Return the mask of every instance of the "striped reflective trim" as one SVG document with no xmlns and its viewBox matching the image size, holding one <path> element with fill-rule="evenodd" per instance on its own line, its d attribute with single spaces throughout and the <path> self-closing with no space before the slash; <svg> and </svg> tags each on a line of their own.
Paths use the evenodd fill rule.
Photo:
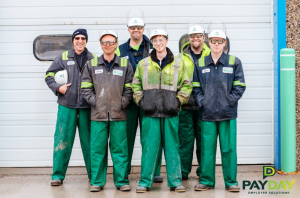
<svg viewBox="0 0 300 198">
<path fill-rule="evenodd" d="M 98 57 L 96 55 L 92 54 L 94 58 L 91 60 L 91 66 L 97 66 L 98 64 L 97 65 L 98 60 Z"/>
<path fill-rule="evenodd" d="M 126 83 L 124 87 L 127 88 L 131 88 L 132 87 L 130 83 L 127 83 L 127 85 Z"/>
<path fill-rule="evenodd" d="M 81 84 L 81 88 L 92 88 L 93 87 L 93 83 L 86 82 L 82 82 Z"/>
<path fill-rule="evenodd" d="M 238 86 L 238 85 L 242 86 L 246 86 L 246 84 L 244 83 L 239 82 L 241 81 L 233 81 L 233 86 Z"/>
<path fill-rule="evenodd" d="M 235 63 L 235 56 L 230 55 L 229 58 L 229 65 L 234 65 Z"/>
<path fill-rule="evenodd" d="M 48 76 L 55 77 L 55 73 L 51 72 L 49 72 L 46 76 L 45 78 L 50 77 Z"/>
<path fill-rule="evenodd" d="M 201 57 L 198 61 L 199 67 L 204 67 L 205 65 L 205 57 Z"/>
<path fill-rule="evenodd" d="M 120 56 L 120 50 L 118 46 L 116 50 L 115 49 L 115 54 L 118 56 Z"/>
<path fill-rule="evenodd" d="M 192 82 L 192 87 L 201 87 L 200 82 Z"/>
<path fill-rule="evenodd" d="M 62 60 L 68 60 L 68 51 L 64 51 L 66 52 L 63 52 L 62 56 Z"/>
<path fill-rule="evenodd" d="M 127 59 L 123 58 L 121 58 L 121 67 L 126 67 L 127 65 Z"/>
</svg>

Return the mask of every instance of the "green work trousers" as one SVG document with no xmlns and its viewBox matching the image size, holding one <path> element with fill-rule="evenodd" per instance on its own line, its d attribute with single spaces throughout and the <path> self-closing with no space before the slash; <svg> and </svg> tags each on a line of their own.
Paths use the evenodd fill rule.
<svg viewBox="0 0 300 198">
<path fill-rule="evenodd" d="M 58 105 L 58 109 L 56 127 L 54 138 L 53 166 L 53 170 L 52 179 L 64 180 L 69 162 L 71 154 L 76 132 L 76 128 L 78 125 L 79 136 L 80 142 L 85 163 L 87 172 L 89 178 L 91 178 L 90 147 L 90 119 L 91 113 L 90 109 L 85 108 L 79 109 L 71 108 L 60 105 Z"/>
<path fill-rule="evenodd" d="M 168 183 L 168 187 L 176 187 L 181 185 L 181 170 L 179 150 L 179 140 L 178 133 L 179 119 L 177 115 L 176 117 L 166 118 L 160 118 L 144 117 L 142 123 L 142 137 L 141 141 L 142 145 L 142 151 L 141 174 L 141 178 L 139 182 L 139 186 L 151 188 L 155 174 L 155 170 L 161 158 L 162 152 L 163 147 L 165 156 L 167 173 Z"/>
<path fill-rule="evenodd" d="M 128 164 L 128 151 L 127 144 L 126 125 L 126 121 L 91 121 L 91 171 L 92 169 L 91 185 L 94 185 L 104 187 L 106 182 L 107 166 L 107 158 L 108 138 L 111 156 L 113 163 L 113 173 L 114 183 L 117 188 L 121 187 L 123 185 L 127 185 L 130 183 L 126 178 L 126 172 Z"/>
<path fill-rule="evenodd" d="M 196 150 L 197 158 L 199 166 L 196 172 L 199 177 L 201 174 L 201 166 L 200 168 L 201 162 L 201 130 L 199 116 L 199 111 L 197 110 L 181 110 L 179 114 L 179 128 L 178 132 L 179 136 L 179 141 L 180 145 L 179 148 L 179 152 L 181 160 L 181 169 L 182 177 L 184 178 L 188 177 L 189 173 L 191 172 L 193 157 L 194 143 L 195 138 L 196 140 L 196 146 L 197 144 Z"/>
<path fill-rule="evenodd" d="M 126 176 L 130 175 L 131 169 L 131 164 L 133 152 L 135 141 L 138 124 L 139 121 L 140 125 L 140 133 L 141 135 L 142 127 L 142 120 L 144 116 L 144 112 L 137 106 L 129 106 L 127 110 L 127 132 L 128 152 L 128 165 L 127 172 Z M 156 176 L 160 175 L 160 171 L 162 158 L 160 158 L 156 168 L 155 175 Z"/>
<path fill-rule="evenodd" d="M 213 122 L 205 121 L 201 121 L 201 135 L 202 133 L 201 142 L 201 147 L 202 151 L 201 158 L 201 170 L 202 172 L 199 183 L 202 184 L 213 187 L 215 186 L 215 166 L 216 158 L 217 138 L 219 134 L 220 147 L 222 163 L 222 168 L 225 185 L 226 188 L 232 185 L 238 185 L 238 182 L 236 181 L 237 171 L 237 153 L 236 148 L 237 144 L 236 137 L 237 139 L 236 119 L 232 120 L 218 121 L 211 121 Z"/>
</svg>

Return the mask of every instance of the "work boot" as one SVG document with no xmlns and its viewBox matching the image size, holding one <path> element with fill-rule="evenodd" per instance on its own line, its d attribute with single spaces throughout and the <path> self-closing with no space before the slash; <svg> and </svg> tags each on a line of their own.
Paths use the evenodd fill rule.
<svg viewBox="0 0 300 198">
<path fill-rule="evenodd" d="M 130 191 L 131 189 L 130 185 L 122 185 L 122 186 L 118 188 L 118 190 L 123 191 Z"/>
<path fill-rule="evenodd" d="M 181 192 L 185 192 L 186 191 L 184 186 L 180 185 L 179 186 L 170 188 L 170 191 Z"/>
<path fill-rule="evenodd" d="M 102 190 L 102 187 L 100 186 L 93 185 L 92 187 L 91 185 L 90 192 L 98 192 Z"/>
<path fill-rule="evenodd" d="M 136 190 L 137 193 L 144 193 L 150 190 L 150 189 L 146 187 L 138 186 Z"/>
<path fill-rule="evenodd" d="M 155 176 L 153 182 L 156 183 L 162 183 L 163 181 L 163 176 L 162 178 L 159 174 L 158 176 Z"/>
<path fill-rule="evenodd" d="M 239 192 L 240 190 L 240 188 L 239 187 L 235 185 L 232 185 L 226 188 L 226 190 L 228 190 L 230 192 Z"/>
<path fill-rule="evenodd" d="M 56 180 L 51 180 L 51 186 L 59 186 L 63 184 L 63 180 L 55 179 Z"/>
<path fill-rule="evenodd" d="M 197 184 L 196 186 L 195 184 L 194 190 L 197 191 L 203 191 L 213 188 L 204 184 Z"/>
</svg>

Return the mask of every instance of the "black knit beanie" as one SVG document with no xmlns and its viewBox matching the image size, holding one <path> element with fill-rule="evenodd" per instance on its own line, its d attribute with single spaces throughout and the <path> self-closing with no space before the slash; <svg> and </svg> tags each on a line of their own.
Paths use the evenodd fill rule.
<svg viewBox="0 0 300 198">
<path fill-rule="evenodd" d="M 76 30 L 75 30 L 72 36 L 72 43 L 73 41 L 75 36 L 78 35 L 84 35 L 86 38 L 86 42 L 88 42 L 88 37 L 86 29 L 78 29 Z"/>
</svg>

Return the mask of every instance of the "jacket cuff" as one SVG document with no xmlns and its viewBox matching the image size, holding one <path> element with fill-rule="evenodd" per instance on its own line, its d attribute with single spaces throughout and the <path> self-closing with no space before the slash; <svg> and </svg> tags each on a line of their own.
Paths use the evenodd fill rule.
<svg viewBox="0 0 300 198">
<path fill-rule="evenodd" d="M 56 85 L 54 90 L 56 91 L 54 92 L 56 96 L 60 95 L 61 93 L 59 91 L 59 87 L 60 89 L 61 85 Z"/>
<path fill-rule="evenodd" d="M 231 106 L 235 106 L 233 105 L 237 102 L 229 96 L 228 101 L 230 105 Z"/>
</svg>

